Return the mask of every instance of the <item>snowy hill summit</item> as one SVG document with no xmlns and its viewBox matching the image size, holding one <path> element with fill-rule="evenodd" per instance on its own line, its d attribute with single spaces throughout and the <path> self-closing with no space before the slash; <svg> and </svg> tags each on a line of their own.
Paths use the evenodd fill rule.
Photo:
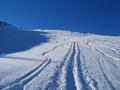
<svg viewBox="0 0 120 90">
<path fill-rule="evenodd" d="M 0 90 L 120 90 L 120 36 L 110 36 L 90 34 L 86 34 L 75 32 L 66 31 L 60 30 L 45 30 L 35 29 L 31 31 L 22 30 L 18 30 L 18 29 L 8 24 L 0 22 L 0 78 Z"/>
</svg>

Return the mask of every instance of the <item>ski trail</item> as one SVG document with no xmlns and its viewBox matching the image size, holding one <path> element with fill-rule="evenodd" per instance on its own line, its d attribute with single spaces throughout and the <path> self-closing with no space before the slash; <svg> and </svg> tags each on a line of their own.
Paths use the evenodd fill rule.
<svg viewBox="0 0 120 90">
<path fill-rule="evenodd" d="M 98 47 L 98 46 L 107 48 L 111 50 L 116 54 L 120 55 L 120 52 L 119 52 L 114 48 L 107 46 L 99 44 L 97 44 L 99 45 L 90 43 L 87 45 L 89 45 L 93 46 Z"/>
<path fill-rule="evenodd" d="M 116 90 L 112 84 L 109 80 L 106 74 L 105 73 L 101 63 L 99 59 L 100 58 L 97 58 L 98 62 L 99 65 L 101 70 L 104 77 L 111 89 L 112 90 Z"/>
<path fill-rule="evenodd" d="M 74 76 L 73 69 L 73 65 L 74 57 L 76 53 L 75 46 L 75 41 L 74 43 L 73 52 L 71 56 L 69 61 L 70 61 L 67 66 L 67 70 L 66 68 L 67 72 L 66 75 L 66 84 L 67 82 L 66 86 L 67 90 L 76 90 Z"/>
<path fill-rule="evenodd" d="M 64 44 L 59 44 L 61 45 L 58 45 L 49 50 L 42 53 L 42 55 L 45 55 L 50 52 L 63 45 Z"/>
<path fill-rule="evenodd" d="M 110 66 L 111 64 L 114 68 L 118 69 L 117 65 L 114 64 L 114 62 L 113 64 L 111 60 L 107 59 L 103 60 L 107 63 L 109 63 Z"/>
<path fill-rule="evenodd" d="M 81 56 L 80 61 L 79 59 L 77 63 L 80 63 L 78 64 L 79 66 L 78 70 L 79 68 L 78 72 L 79 70 L 79 75 L 81 83 L 82 90 L 98 90 L 97 82 L 91 77 L 88 71 L 88 69 L 86 65 L 86 61 L 87 62 L 83 52 L 82 49 L 78 52 L 80 53 L 80 58 Z M 81 54 L 80 52 L 81 50 Z M 79 48 L 78 49 L 79 51 Z"/>
<path fill-rule="evenodd" d="M 79 71 L 80 73 L 79 66 L 80 63 L 79 60 L 80 57 L 79 56 L 80 54 L 78 50 L 78 44 L 75 44 L 75 48 L 76 52 L 74 58 L 74 60 L 73 67 L 74 65 L 73 70 L 74 76 L 76 88 L 76 90 L 82 90 L 81 84 L 80 80 L 81 81 L 79 77 L 80 75 Z"/>
<path fill-rule="evenodd" d="M 118 67 L 109 60 L 107 58 L 107 62 L 115 68 L 118 69 Z"/>
<path fill-rule="evenodd" d="M 73 42 L 75 43 L 72 43 L 70 51 L 69 51 L 67 56 L 66 54 L 66 59 L 61 64 L 58 68 L 58 69 L 55 73 L 53 77 L 52 75 L 52 82 L 51 82 L 46 86 L 45 90 L 98 90 L 97 83 L 95 80 L 90 77 L 89 73 L 87 73 L 87 70 L 85 66 L 84 67 L 85 62 L 83 65 L 80 59 L 80 54 L 79 47 L 77 42 Z M 82 59 L 84 62 L 85 58 L 85 57 L 82 53 Z M 85 75 L 84 73 L 85 71 Z"/>
<path fill-rule="evenodd" d="M 31 71 L 23 76 L 10 83 L 6 85 L 1 88 L 3 90 L 17 90 L 15 89 L 19 90 L 23 90 L 24 86 L 37 76 L 51 61 L 51 59 L 46 59 L 48 60 L 43 61 L 41 64 Z"/>
<path fill-rule="evenodd" d="M 120 63 L 120 59 L 114 57 L 109 55 L 101 50 L 101 49 L 96 48 L 97 50 L 98 51 L 99 51 L 104 55 L 107 57 L 112 59 L 113 60 L 119 61 Z"/>
<path fill-rule="evenodd" d="M 76 90 L 75 87 L 75 86 L 74 82 L 75 84 L 72 72 L 71 62 L 72 64 L 72 58 L 75 52 L 74 51 L 74 47 L 75 47 L 74 43 L 71 44 L 73 44 L 71 48 L 71 50 L 67 58 L 66 58 L 64 66 L 62 68 L 59 79 L 58 78 L 58 83 L 59 87 L 58 85 L 58 90 Z M 67 86 L 70 85 L 72 86 Z M 68 80 L 69 80 L 69 81 L 68 82 Z M 74 85 L 71 85 L 72 84 Z M 69 88 L 70 89 L 68 89 L 68 88 Z"/>
<path fill-rule="evenodd" d="M 74 77 L 76 88 L 76 90 L 89 90 L 89 88 L 84 76 L 83 72 L 84 72 L 82 68 L 83 67 L 80 59 L 80 51 L 79 50 L 78 43 L 76 43 L 75 46 L 75 50 L 76 52 L 74 57 L 73 68 Z"/>
<path fill-rule="evenodd" d="M 80 58 L 80 54 L 79 47 L 77 42 L 74 42 L 72 47 L 70 48 L 72 48 L 71 52 L 67 58 L 65 62 L 65 64 L 62 68 L 62 72 L 60 73 L 61 75 L 58 81 L 59 81 L 59 82 L 58 86 L 59 84 L 58 90 L 90 90 L 90 89 L 94 90 L 98 90 L 97 83 L 94 79 L 93 80 L 89 74 L 88 72 L 87 74 L 87 69 L 84 65 L 85 63 L 83 64 Z M 82 60 L 85 61 L 85 57 L 82 53 L 81 56 L 82 54 Z"/>
<path fill-rule="evenodd" d="M 104 46 L 105 47 L 111 49 L 113 52 L 115 52 L 116 54 L 120 54 L 119 52 L 114 49 L 114 48 L 110 48 L 110 47 Z M 117 66 L 111 62 L 110 60 L 107 59 L 107 62 L 112 65 L 114 68 L 117 68 Z M 95 47 L 98 47 L 99 45 L 98 46 L 96 44 Z M 89 44 L 93 46 L 94 44 Z M 96 49 L 98 52 L 99 50 Z M 102 45 L 103 46 L 103 45 Z M 103 54 L 103 53 L 102 53 Z M 109 57 L 110 58 L 110 57 Z"/>
<path fill-rule="evenodd" d="M 61 70 L 62 72 L 62 67 L 63 67 L 68 56 L 71 52 L 72 48 L 70 48 L 68 51 L 68 52 L 65 56 L 62 62 L 56 66 L 57 70 L 54 72 L 53 76 L 49 77 L 51 78 L 49 83 L 48 84 L 45 88 L 45 90 L 56 90 L 58 86 L 59 86 L 57 81 L 60 76 Z M 71 47 L 72 47 L 72 42 L 70 46 Z"/>
</svg>

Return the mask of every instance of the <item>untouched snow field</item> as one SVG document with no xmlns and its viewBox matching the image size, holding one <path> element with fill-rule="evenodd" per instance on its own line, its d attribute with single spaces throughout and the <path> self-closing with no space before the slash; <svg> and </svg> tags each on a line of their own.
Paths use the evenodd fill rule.
<svg viewBox="0 0 120 90">
<path fill-rule="evenodd" d="M 44 35 L 48 38 L 48 42 L 43 43 L 39 45 L 37 45 L 27 50 L 23 51 L 6 54 L 0 55 L 0 90 L 120 90 L 120 37 L 118 36 L 106 36 L 90 34 L 82 34 L 75 32 L 64 31 L 56 30 L 41 30 L 37 29 L 33 31 L 36 32 L 42 32 L 49 33 Z"/>
</svg>

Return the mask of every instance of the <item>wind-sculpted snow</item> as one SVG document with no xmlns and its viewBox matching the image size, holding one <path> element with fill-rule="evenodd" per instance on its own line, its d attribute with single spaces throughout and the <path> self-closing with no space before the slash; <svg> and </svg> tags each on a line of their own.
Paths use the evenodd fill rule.
<svg viewBox="0 0 120 90">
<path fill-rule="evenodd" d="M 0 56 L 0 89 L 3 90 L 120 90 L 120 37 L 118 36 L 107 36 L 88 34 L 82 34 L 75 32 L 64 31 L 56 30 L 46 30 L 42 31 L 42 30 L 37 29 L 35 30 L 30 32 L 30 33 L 35 32 L 40 33 L 38 32 L 43 32 L 45 37 L 48 38 L 48 41 L 40 44 L 34 44 L 34 47 L 31 47 L 31 49 L 27 49 L 23 51 L 19 52 L 15 52 Z"/>
</svg>

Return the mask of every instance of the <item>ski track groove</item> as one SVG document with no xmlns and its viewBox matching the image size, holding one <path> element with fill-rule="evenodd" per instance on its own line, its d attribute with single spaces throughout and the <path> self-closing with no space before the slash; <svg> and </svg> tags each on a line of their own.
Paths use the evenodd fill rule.
<svg viewBox="0 0 120 90">
<path fill-rule="evenodd" d="M 76 90 L 75 81 L 73 71 L 73 65 L 74 57 L 76 53 L 75 47 L 75 43 L 74 41 L 73 47 L 73 51 L 70 57 L 69 61 L 67 65 L 66 72 L 67 70 L 66 75 L 66 89 L 69 90 Z"/>
<path fill-rule="evenodd" d="M 120 59 L 118 58 L 114 58 L 116 57 L 111 56 L 104 52 L 100 49 L 96 48 L 98 52 L 99 51 L 100 52 L 105 56 L 109 58 L 111 58 L 111 60 L 115 60 L 119 62 L 120 62 Z"/>
<path fill-rule="evenodd" d="M 50 52 L 63 45 L 64 44 L 59 44 L 61 45 L 56 45 L 56 46 L 49 50 L 44 52 L 45 53 L 42 53 L 43 56 Z"/>
<path fill-rule="evenodd" d="M 103 64 L 105 64 L 105 62 L 106 62 L 107 65 L 108 63 L 113 66 L 114 68 L 117 68 L 117 66 L 111 62 L 110 60 L 115 60 L 117 61 L 120 62 L 120 59 L 119 58 L 116 58 L 110 55 L 109 55 L 106 53 L 104 51 L 98 48 L 98 46 L 102 46 L 102 47 L 105 47 L 111 49 L 115 54 L 119 55 L 120 53 L 117 50 L 113 48 L 111 48 L 107 46 L 104 46 L 104 45 L 98 45 L 98 46 L 95 45 L 91 45 L 91 46 L 95 46 L 97 51 L 99 52 L 106 57 L 110 58 L 110 60 L 107 59 L 107 62 L 102 60 L 102 63 L 101 60 L 99 59 L 100 57 L 99 58 L 97 56 L 98 63 L 100 68 L 101 69 L 102 73 L 106 81 L 106 80 L 111 90 L 116 90 L 112 83 L 109 79 L 105 73 L 104 70 L 102 66 Z M 107 62 L 109 62 L 107 63 Z M 103 63 L 103 64 L 102 64 Z"/>
<path fill-rule="evenodd" d="M 79 42 L 73 41 L 71 44 L 70 48 L 68 52 L 64 58 L 64 59 L 60 64 L 55 67 L 57 67 L 56 70 L 51 78 L 51 82 L 49 82 L 47 86 L 46 85 L 45 90 L 98 90 L 97 82 L 91 77 L 88 71 L 88 69 L 86 63 L 86 58 L 82 50 L 80 50 L 78 43 Z M 40 74 L 40 72 L 50 64 L 52 60 L 51 59 L 47 54 L 48 53 L 54 50 L 60 46 L 64 45 L 62 44 L 58 45 L 57 45 L 51 49 L 48 50 L 41 54 L 46 57 L 46 60 L 42 62 L 42 63 L 32 70 L 19 78 L 15 80 L 0 87 L 1 90 L 23 90 L 25 85 L 35 78 L 36 76 Z M 103 68 L 103 63 L 106 64 L 103 62 L 101 61 L 99 56 L 98 55 L 97 59 L 100 69 L 103 75 L 111 90 L 116 90 L 112 84 L 112 83 L 107 76 Z M 117 54 L 120 54 L 113 48 L 112 48 L 102 45 L 96 45 L 96 47 L 95 49 L 103 55 L 107 57 L 117 61 L 120 62 L 120 59 L 118 58 L 112 57 L 114 56 L 109 55 L 102 50 L 97 47 L 100 46 L 105 47 L 110 49 Z M 112 64 L 108 59 L 108 63 L 116 67 L 114 64 Z M 95 46 L 94 44 L 90 44 L 91 46 Z"/>
<path fill-rule="evenodd" d="M 55 90 L 98 90 L 97 83 L 87 72 L 87 68 L 83 65 L 80 59 L 80 55 L 79 57 L 80 54 L 79 47 L 77 42 L 73 42 L 75 43 L 72 43 L 70 51 L 69 51 L 67 56 L 66 54 L 66 58 L 58 68 L 58 69 L 55 73 L 51 78 L 52 78 L 52 81 L 46 86 L 45 90 L 52 90 L 50 89 Z M 85 56 L 83 55 L 82 54 L 83 61 L 85 60 Z"/>
<path fill-rule="evenodd" d="M 82 84 L 82 90 L 98 90 L 97 81 L 93 79 L 90 75 L 88 71 L 88 69 L 86 65 L 86 61 L 87 62 L 84 54 L 82 50 L 81 51 L 81 58 L 78 63 L 80 63 L 79 66 L 80 64 L 79 68 L 80 76 L 80 80 Z M 78 50 L 79 50 L 79 49 L 78 48 Z"/>
<path fill-rule="evenodd" d="M 34 69 L 32 70 L 28 73 L 17 79 L 6 85 L 1 87 L 2 90 L 16 90 L 17 87 L 17 90 L 23 90 L 25 85 L 31 81 L 33 79 L 39 74 L 40 74 L 40 73 L 51 61 L 51 59 L 48 59 L 44 61 L 38 66 Z"/>
<path fill-rule="evenodd" d="M 79 43 L 75 44 L 75 48 L 76 52 L 74 58 L 73 67 L 74 65 L 73 70 L 74 76 L 76 88 L 76 90 L 82 90 L 82 89 L 79 76 L 80 76 L 80 71 L 79 73 L 80 70 L 79 69 L 80 65 L 79 67 L 80 62 L 79 59 L 80 61 L 79 57 L 80 59 L 79 55 L 80 55 L 78 48 L 78 44 Z"/>
<path fill-rule="evenodd" d="M 107 58 L 107 62 L 115 68 L 118 69 L 118 67 L 109 60 Z"/>
<path fill-rule="evenodd" d="M 101 70 L 104 77 L 111 89 L 112 90 L 116 90 L 110 81 L 105 73 L 101 63 L 99 58 L 97 58 L 99 66 Z"/>
<path fill-rule="evenodd" d="M 67 88 L 68 84 L 67 83 L 68 81 L 66 80 L 70 78 L 67 78 L 67 77 L 69 73 L 68 74 L 69 70 L 71 71 L 69 72 L 72 73 L 71 70 L 70 70 L 72 68 L 67 68 L 72 66 L 70 66 L 71 64 L 70 65 L 71 61 L 71 58 L 73 54 L 74 47 L 74 43 L 72 43 L 71 50 L 69 54 L 66 59 L 61 71 L 60 76 L 58 80 L 58 88 L 56 89 L 61 90 L 68 90 L 68 86 Z M 74 89 L 75 87 L 74 85 L 74 88 L 71 88 L 69 89 L 76 90 Z M 73 78 L 72 77 L 72 79 L 73 79 Z M 73 81 L 74 83 L 74 80 Z"/>
<path fill-rule="evenodd" d="M 102 72 L 103 75 L 109 86 L 110 86 L 111 90 L 116 90 L 112 83 L 109 79 L 106 74 L 106 75 L 104 70 L 103 67 L 102 68 L 103 64 L 105 64 L 106 63 L 107 67 L 109 67 L 109 65 L 107 64 L 109 63 L 115 67 L 111 62 L 109 62 L 110 60 L 107 60 L 107 62 L 105 60 L 103 61 L 103 60 L 100 60 L 100 58 L 99 55 L 97 55 L 97 60 L 100 68 Z M 98 48 L 95 49 L 102 54 L 101 55 L 107 56 L 104 54 L 100 50 L 98 50 Z M 108 62 L 108 63 L 107 63 Z M 105 66 L 105 65 L 104 66 Z"/>
<path fill-rule="evenodd" d="M 54 72 L 53 76 L 49 77 L 52 78 L 49 80 L 51 80 L 45 88 L 45 90 L 56 90 L 58 86 L 59 86 L 57 81 L 60 76 L 61 70 L 62 72 L 62 67 L 63 67 L 67 58 L 70 53 L 72 48 L 70 48 L 68 51 L 68 52 L 61 63 L 56 66 L 57 70 Z M 70 47 L 72 47 L 72 43 L 71 46 Z"/>
<path fill-rule="evenodd" d="M 116 54 L 120 55 L 120 52 L 119 52 L 114 48 L 107 46 L 99 44 L 97 44 L 99 45 L 90 43 L 87 45 L 89 45 L 93 46 L 98 47 L 98 46 L 107 48 L 111 50 Z"/>
<path fill-rule="evenodd" d="M 102 47 L 105 47 L 111 49 L 114 53 L 119 55 L 120 54 L 116 49 L 106 46 L 102 45 Z M 89 45 L 97 47 L 96 49 L 97 51 L 101 52 L 102 51 L 102 54 L 106 56 L 105 53 L 104 54 L 102 50 L 99 49 L 99 50 L 98 51 L 98 47 L 96 44 L 91 44 Z M 106 61 L 113 66 L 113 67 L 117 69 L 118 67 L 109 60 Z M 109 58 L 113 58 L 111 57 L 113 56 L 109 57 Z M 117 60 L 118 62 L 118 57 Z M 101 46 L 100 44 L 99 46 Z M 109 54 L 109 56 L 110 56 L 110 55 Z M 107 57 L 108 57 L 108 56 L 107 55 Z"/>
</svg>

